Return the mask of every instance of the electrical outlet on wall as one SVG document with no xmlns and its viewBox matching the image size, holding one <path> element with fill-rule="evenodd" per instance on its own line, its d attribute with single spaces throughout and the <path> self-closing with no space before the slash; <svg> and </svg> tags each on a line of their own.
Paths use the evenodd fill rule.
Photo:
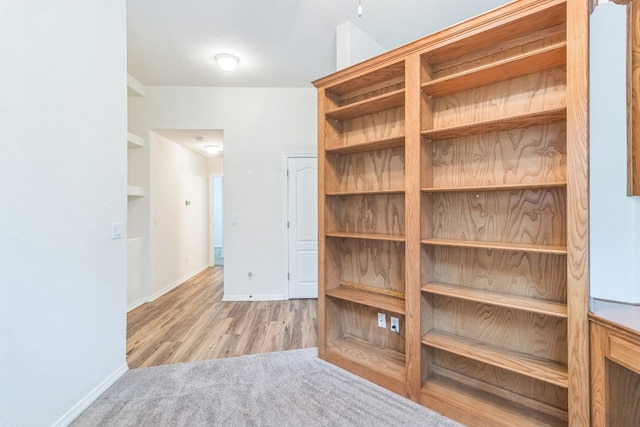
<svg viewBox="0 0 640 427">
<path fill-rule="evenodd" d="M 378 327 L 387 329 L 386 328 L 386 315 L 383 313 L 378 313 Z"/>
<path fill-rule="evenodd" d="M 390 326 L 391 330 L 397 333 L 401 333 L 400 332 L 399 318 L 395 317 L 391 316 L 393 317 L 390 317 Z"/>
</svg>

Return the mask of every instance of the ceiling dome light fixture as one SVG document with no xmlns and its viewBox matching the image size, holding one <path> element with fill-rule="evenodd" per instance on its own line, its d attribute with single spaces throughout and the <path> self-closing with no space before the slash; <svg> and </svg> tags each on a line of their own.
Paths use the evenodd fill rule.
<svg viewBox="0 0 640 427">
<path fill-rule="evenodd" d="M 214 155 L 219 153 L 223 151 L 222 147 L 219 145 L 207 145 L 202 148 L 206 153 Z"/>
<path fill-rule="evenodd" d="M 361 0 L 358 0 L 358 2 L 357 13 L 358 17 L 362 17 L 363 12 L 362 7 Z"/>
<path fill-rule="evenodd" d="M 239 63 L 239 59 L 235 56 L 227 53 L 222 53 L 215 55 L 215 59 L 222 70 L 229 71 L 233 71 Z"/>
</svg>

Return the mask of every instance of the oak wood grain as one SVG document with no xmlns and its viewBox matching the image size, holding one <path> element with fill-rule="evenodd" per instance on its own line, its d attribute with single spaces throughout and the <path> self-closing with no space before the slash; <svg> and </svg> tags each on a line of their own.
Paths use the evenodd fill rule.
<svg viewBox="0 0 640 427">
<path fill-rule="evenodd" d="M 588 314 L 589 278 L 589 123 L 589 6 L 587 2 L 571 0 L 567 2 L 567 100 L 567 201 L 567 270 L 567 290 L 569 297 L 567 301 L 569 317 L 567 324 L 568 332 L 569 408 L 569 422 L 573 425 L 588 425 L 590 421 L 589 376 L 589 337 Z"/>
<path fill-rule="evenodd" d="M 332 137 L 327 139 L 327 147 L 332 148 L 337 147 L 350 146 L 382 140 L 398 138 L 404 135 L 405 111 L 404 105 L 383 111 L 356 117 L 346 120 L 340 121 L 327 118 L 323 118 L 321 123 L 326 121 L 328 125 L 326 129 Z"/>
<path fill-rule="evenodd" d="M 353 239 L 338 239 L 332 238 L 327 240 L 326 277 L 326 290 L 338 288 L 344 281 L 395 293 L 405 293 L 405 257 L 404 244 L 400 242 L 377 240 Z"/>
<path fill-rule="evenodd" d="M 331 321 L 332 327 L 338 331 L 336 338 L 354 337 L 368 343 L 370 346 L 405 354 L 404 345 L 404 341 L 400 335 L 386 328 L 380 328 L 377 323 L 378 313 L 384 313 L 388 320 L 391 315 L 399 318 L 401 326 L 405 324 L 405 318 L 403 315 L 349 301 L 332 298 L 327 298 L 327 304 L 332 306 L 336 315 Z"/>
<path fill-rule="evenodd" d="M 528 376 L 562 387 L 568 387 L 568 381 L 566 365 L 546 359 L 511 351 L 492 345 L 486 345 L 479 341 L 434 330 L 423 336 L 423 344 L 443 350 L 520 374 Z"/>
<path fill-rule="evenodd" d="M 405 149 L 401 147 L 393 148 L 348 154 L 338 155 L 327 155 L 326 164 L 326 193 L 368 192 L 405 190 Z"/>
<path fill-rule="evenodd" d="M 561 185 L 566 184 L 566 139 L 564 123 L 553 123 L 514 129 L 508 131 L 485 133 L 470 137 L 428 142 L 431 149 L 431 163 L 424 165 L 425 170 L 431 171 L 432 188 L 450 188 L 455 191 L 458 187 L 486 187 L 490 189 L 507 188 L 512 185 L 528 185 L 532 186 Z"/>
<path fill-rule="evenodd" d="M 507 114 L 501 117 L 492 119 L 482 120 L 456 125 L 448 125 L 441 128 L 434 128 L 433 123 L 427 126 L 423 125 L 422 135 L 426 138 L 432 140 L 438 140 L 462 137 L 467 136 L 473 136 L 485 133 L 503 131 L 520 128 L 524 128 L 543 123 L 548 124 L 566 120 L 566 108 L 562 107 L 545 110 L 535 111 L 518 115 Z"/>
<path fill-rule="evenodd" d="M 497 83 L 452 94 L 433 98 L 433 128 L 438 129 L 471 124 L 476 122 L 496 120 L 503 117 L 523 115 L 538 112 L 559 109 L 565 107 L 566 83 L 566 70 L 562 68 L 555 68 L 550 70 L 511 79 L 508 84 Z"/>
<path fill-rule="evenodd" d="M 368 234 L 399 235 L 405 235 L 405 201 L 404 194 L 368 194 L 366 195 L 340 196 L 330 196 L 326 198 L 326 212 L 325 220 L 327 232 L 363 233 Z"/>
<path fill-rule="evenodd" d="M 566 364 L 567 358 L 566 335 L 567 320 L 565 319 L 485 304 L 436 295 L 426 295 L 426 299 L 431 299 L 433 308 L 433 321 L 435 330 L 490 347 L 494 347 L 496 351 L 514 352 L 525 357 L 530 356 L 547 360 L 551 363 Z M 550 371 L 548 380 L 551 381 L 555 378 L 566 386 L 566 366 L 563 375 L 559 377 L 558 370 Z M 518 357 L 514 354 L 508 354 L 509 357 Z"/>
<path fill-rule="evenodd" d="M 404 104 L 404 90 L 401 89 L 368 99 L 350 104 L 327 111 L 325 115 L 329 118 L 341 121 L 350 119 L 391 109 L 405 105 Z"/>
<path fill-rule="evenodd" d="M 433 78 L 441 78 L 473 69 L 492 63 L 509 59 L 547 47 L 566 42 L 566 22 L 561 22 L 554 26 L 551 26 L 500 42 L 501 43 L 474 50 L 465 55 L 459 56 L 443 62 L 433 62 L 429 63 L 429 67 L 432 72 Z"/>
<path fill-rule="evenodd" d="M 345 287 L 332 289 L 327 291 L 326 295 L 340 300 L 349 301 L 375 308 L 403 315 L 405 314 L 405 303 L 404 299 L 397 298 L 392 296 Z"/>
<path fill-rule="evenodd" d="M 505 400 L 519 404 L 550 415 L 558 419 L 567 420 L 567 389 L 525 375 L 521 375 L 495 366 L 437 349 L 432 349 L 434 354 L 434 365 L 431 370 L 435 375 L 452 380 L 461 385 L 489 393 Z"/>
<path fill-rule="evenodd" d="M 521 405 L 482 390 L 468 387 L 444 377 L 433 375 L 430 380 L 423 386 L 420 402 L 442 414 L 466 425 L 471 426 L 511 427 L 516 426 L 520 427 L 567 426 L 567 421 L 538 411 L 526 406 Z M 468 402 L 465 410 L 460 410 L 460 402 Z"/>
<path fill-rule="evenodd" d="M 325 360 L 383 387 L 402 395 L 407 395 L 405 379 L 405 358 L 403 353 L 378 347 L 355 337 L 347 336 L 330 340 L 327 346 L 327 352 Z"/>
<path fill-rule="evenodd" d="M 343 154 L 362 153 L 374 150 L 379 150 L 383 149 L 400 147 L 404 145 L 404 135 L 400 135 L 400 136 L 377 140 L 367 141 L 349 145 L 333 147 L 334 146 L 327 146 L 325 151 L 328 153 L 337 154 Z"/>
<path fill-rule="evenodd" d="M 423 250 L 421 283 L 438 282 L 498 293 L 507 296 L 511 295 L 562 303 L 566 303 L 567 298 L 566 285 L 566 256 L 525 251 L 511 251 L 442 246 L 424 246 Z"/>
<path fill-rule="evenodd" d="M 620 328 L 615 322 L 594 318 L 590 323 L 591 343 L 591 419 L 592 425 L 621 426 L 636 426 L 640 420 L 640 367 L 638 362 L 640 353 L 640 334 L 624 327 Z"/>
<path fill-rule="evenodd" d="M 422 286 L 422 291 L 428 293 L 435 294 L 472 301 L 480 303 L 513 308 L 519 310 L 525 311 L 563 318 L 567 318 L 567 309 L 566 304 L 556 302 L 523 297 L 465 287 L 436 282 L 430 282 Z"/>
<path fill-rule="evenodd" d="M 545 47 L 533 52 L 529 52 L 510 58 L 494 62 L 461 72 L 427 82 L 422 85 L 422 90 L 429 96 L 441 96 L 487 85 L 513 78 L 565 65 L 566 57 L 566 42 L 561 42 L 554 46 Z"/>
<path fill-rule="evenodd" d="M 423 235 L 428 238 L 540 245 L 561 246 L 566 245 L 566 203 L 565 192 L 560 189 L 541 189 L 537 190 L 455 193 L 434 193 L 422 195 L 430 206 L 428 210 L 432 212 L 431 229 L 423 229 Z"/>
<path fill-rule="evenodd" d="M 640 196 L 640 84 L 638 83 L 640 80 L 640 2 L 636 1 L 632 1 L 627 8 L 628 19 L 627 30 L 627 105 L 628 146 L 627 155 L 628 168 L 627 185 L 627 195 Z"/>
</svg>

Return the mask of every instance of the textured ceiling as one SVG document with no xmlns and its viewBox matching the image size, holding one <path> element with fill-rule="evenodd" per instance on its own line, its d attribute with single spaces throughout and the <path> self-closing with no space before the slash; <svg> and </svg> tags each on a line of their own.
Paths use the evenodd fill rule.
<svg viewBox="0 0 640 427">
<path fill-rule="evenodd" d="M 311 87 L 310 82 L 336 70 L 336 26 L 349 20 L 387 49 L 391 49 L 453 24 L 504 4 L 507 0 L 362 0 L 363 17 L 356 17 L 358 0 L 127 0 L 127 17 L 128 73 L 146 85 L 187 86 Z M 222 72 L 215 63 L 214 55 L 221 52 L 232 53 L 240 58 L 240 63 L 235 72 Z"/>
</svg>

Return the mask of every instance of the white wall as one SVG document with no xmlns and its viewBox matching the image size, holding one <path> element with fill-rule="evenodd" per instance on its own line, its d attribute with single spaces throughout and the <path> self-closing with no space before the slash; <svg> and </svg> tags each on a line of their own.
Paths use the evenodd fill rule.
<svg viewBox="0 0 640 427">
<path fill-rule="evenodd" d="M 111 223 L 126 223 L 126 20 L 124 0 L 72 0 L 53 2 L 46 0 L 13 0 L 0 4 L 0 192 L 0 388 L 0 426 L 48 426 L 68 421 L 100 392 L 125 371 L 126 311 L 126 239 L 111 240 Z"/>
<path fill-rule="evenodd" d="M 640 304 L 640 197 L 626 197 L 627 146 L 626 111 L 626 20 L 625 7 L 608 3 L 599 5 L 591 16 L 590 103 L 590 194 L 591 297 Z"/>
<path fill-rule="evenodd" d="M 207 159 L 154 132 L 149 132 L 151 177 L 149 190 L 151 223 L 150 232 L 150 288 L 148 294 L 151 301 L 206 268 L 209 260 L 208 233 L 209 198 Z"/>
<path fill-rule="evenodd" d="M 387 50 L 349 20 L 337 27 L 336 34 L 336 57 L 337 71 L 363 61 L 385 52 Z"/>
<path fill-rule="evenodd" d="M 315 153 L 317 141 L 317 109 L 315 88 L 241 88 L 163 87 L 149 86 L 145 98 L 130 99 L 129 125 L 140 132 L 146 129 L 224 129 L 225 140 L 224 165 L 225 186 L 224 213 L 225 259 L 225 299 L 281 299 L 285 288 L 285 271 L 284 186 L 283 155 L 287 152 Z M 247 271 L 255 272 L 252 281 L 247 278 Z"/>
</svg>

